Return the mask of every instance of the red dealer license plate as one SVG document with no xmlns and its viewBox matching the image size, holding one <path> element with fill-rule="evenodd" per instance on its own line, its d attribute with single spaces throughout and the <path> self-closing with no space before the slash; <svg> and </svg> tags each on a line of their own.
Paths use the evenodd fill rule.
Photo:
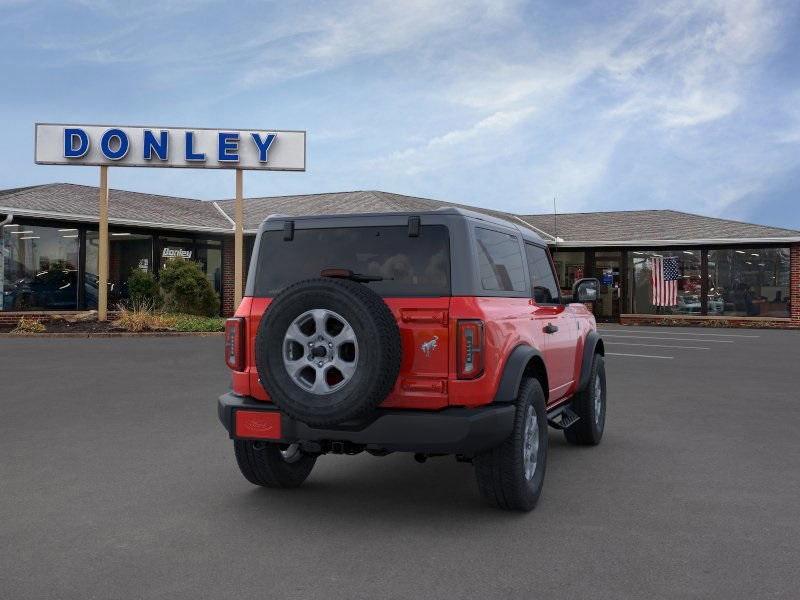
<svg viewBox="0 0 800 600">
<path fill-rule="evenodd" d="M 241 410 L 235 411 L 235 437 L 251 439 L 281 439 L 281 417 L 280 413 L 276 412 Z"/>
</svg>

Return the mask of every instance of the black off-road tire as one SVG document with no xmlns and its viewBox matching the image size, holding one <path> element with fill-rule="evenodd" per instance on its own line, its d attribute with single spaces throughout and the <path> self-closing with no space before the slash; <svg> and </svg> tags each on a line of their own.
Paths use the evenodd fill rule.
<svg viewBox="0 0 800 600">
<path fill-rule="evenodd" d="M 589 383 L 585 389 L 573 397 L 571 405 L 572 409 L 580 418 L 576 423 L 564 431 L 565 438 L 572 444 L 588 446 L 599 444 L 603 436 L 606 414 L 606 380 L 603 356 L 595 353 L 590 373 Z M 595 401 L 598 391 L 600 391 L 599 412 Z"/>
<path fill-rule="evenodd" d="M 273 488 L 290 488 L 297 487 L 303 483 L 309 475 L 316 461 L 316 456 L 302 454 L 292 462 L 287 462 L 281 453 L 281 447 L 274 443 L 267 443 L 245 440 L 234 440 L 234 447 L 237 463 L 241 472 L 247 480 L 255 485 Z"/>
<path fill-rule="evenodd" d="M 526 378 L 521 384 L 517 400 L 514 425 L 511 436 L 501 445 L 473 458 L 479 490 L 484 499 L 496 507 L 507 510 L 531 511 L 537 503 L 542 489 L 545 474 L 548 449 L 548 429 L 544 393 L 538 379 Z M 539 442 L 535 469 L 531 478 L 527 479 L 525 475 L 525 428 L 529 408 L 535 414 Z"/>
<path fill-rule="evenodd" d="M 270 305 L 261 321 L 256 338 L 255 358 L 259 376 L 271 399 L 282 412 L 304 423 L 318 427 L 330 426 L 365 416 L 381 403 L 392 390 L 399 372 L 402 353 L 401 337 L 394 315 L 380 296 L 363 284 L 341 279 L 320 278 L 299 282 L 288 287 L 277 295 Z M 290 376 L 283 362 L 284 336 L 290 324 L 303 313 L 316 309 L 328 309 L 347 319 L 358 340 L 358 358 L 354 374 L 341 388 L 324 395 L 315 394 L 300 387 Z"/>
</svg>

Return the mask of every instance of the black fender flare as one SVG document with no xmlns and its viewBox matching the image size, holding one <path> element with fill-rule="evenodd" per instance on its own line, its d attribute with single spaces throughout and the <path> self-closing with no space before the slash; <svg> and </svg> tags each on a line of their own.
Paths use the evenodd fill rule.
<svg viewBox="0 0 800 600">
<path fill-rule="evenodd" d="M 514 348 L 506 361 L 493 401 L 495 403 L 507 403 L 512 402 L 516 399 L 520 385 L 531 360 L 538 357 L 544 369 L 544 361 L 542 355 L 539 350 L 531 346 L 522 343 Z M 543 389 L 546 398 L 548 394 L 548 389 Z M 543 382 L 543 387 L 547 388 L 546 382 Z"/>
<path fill-rule="evenodd" d="M 579 383 L 576 391 L 583 391 L 588 386 L 594 354 L 598 353 L 604 356 L 604 346 L 601 336 L 595 331 L 590 331 L 586 337 L 584 344 Z"/>
</svg>

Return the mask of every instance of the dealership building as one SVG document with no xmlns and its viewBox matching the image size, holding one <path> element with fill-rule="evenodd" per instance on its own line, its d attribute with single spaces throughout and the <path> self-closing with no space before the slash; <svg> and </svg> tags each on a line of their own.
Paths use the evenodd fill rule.
<svg viewBox="0 0 800 600">
<path fill-rule="evenodd" d="M 251 198 L 245 200 L 245 273 L 258 226 L 270 214 L 290 215 L 428 211 L 448 205 L 487 213 L 535 231 L 550 245 L 565 294 L 577 278 L 596 277 L 601 281 L 600 295 L 593 308 L 598 320 L 628 323 L 695 323 L 706 321 L 731 325 L 800 328 L 800 231 L 695 215 L 669 210 L 651 210 L 535 215 L 517 215 L 458 204 L 377 191 L 359 191 L 295 196 Z M 96 308 L 98 295 L 98 187 L 59 183 L 0 190 L 0 246 L 3 256 L 0 265 L 0 322 L 14 322 L 21 314 L 47 317 L 55 314 Z M 157 274 L 168 259 L 197 260 L 220 298 L 223 316 L 234 311 L 234 200 L 208 201 L 111 189 L 109 200 L 109 306 L 113 306 L 127 298 L 127 279 L 134 268 Z M 677 271 L 676 292 L 667 302 L 654 300 L 654 266 L 667 263 Z"/>
</svg>

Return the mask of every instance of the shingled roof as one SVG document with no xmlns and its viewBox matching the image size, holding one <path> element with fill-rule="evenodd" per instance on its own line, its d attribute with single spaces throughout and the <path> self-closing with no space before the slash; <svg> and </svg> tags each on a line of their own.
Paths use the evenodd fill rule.
<svg viewBox="0 0 800 600">
<path fill-rule="evenodd" d="M 652 241 L 666 243 L 710 240 L 736 242 L 774 238 L 800 238 L 800 231 L 759 225 L 724 219 L 703 216 L 671 210 L 639 210 L 631 211 L 577 213 L 554 214 L 520 215 L 521 219 L 556 236 L 567 245 L 631 245 Z"/>
<path fill-rule="evenodd" d="M 245 199 L 245 230 L 252 232 L 271 214 L 302 215 L 428 211 L 444 206 L 455 206 L 485 213 L 534 230 L 547 241 L 557 241 L 560 246 L 632 245 L 697 243 L 800 242 L 800 231 L 759 225 L 668 210 L 654 210 L 558 214 L 554 220 L 553 215 L 518 215 L 486 208 L 378 191 L 344 192 Z M 233 227 L 234 201 L 227 199 L 216 202 L 111 189 L 109 211 L 111 224 L 225 233 L 230 233 Z M 35 217 L 92 222 L 97 221 L 98 187 L 58 183 L 5 190 L 0 190 L 0 211 Z"/>
<path fill-rule="evenodd" d="M 184 229 L 203 231 L 230 231 L 232 224 L 212 203 L 199 200 L 111 189 L 109 193 L 109 223 L 125 225 L 152 226 L 157 228 Z M 98 218 L 98 197 L 99 191 L 97 187 L 63 183 L 57 183 L 0 191 L 0 212 L 11 212 L 15 214 L 56 219 L 96 222 Z"/>
</svg>

